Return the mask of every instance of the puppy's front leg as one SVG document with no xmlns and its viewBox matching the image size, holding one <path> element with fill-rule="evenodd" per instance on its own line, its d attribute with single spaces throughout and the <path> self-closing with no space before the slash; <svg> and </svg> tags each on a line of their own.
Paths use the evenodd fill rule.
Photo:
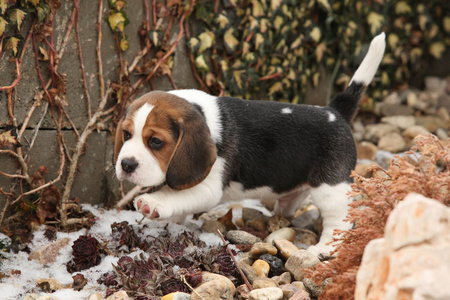
<svg viewBox="0 0 450 300">
<path fill-rule="evenodd" d="M 207 177 L 200 183 L 190 188 L 182 190 L 173 190 L 167 186 L 154 193 L 141 195 L 136 197 L 134 202 L 135 208 L 147 217 L 153 219 L 164 219 L 194 213 L 205 211 L 213 208 L 219 203 L 222 197 L 223 193 L 222 173 L 224 164 L 221 158 L 218 158 Z"/>
</svg>

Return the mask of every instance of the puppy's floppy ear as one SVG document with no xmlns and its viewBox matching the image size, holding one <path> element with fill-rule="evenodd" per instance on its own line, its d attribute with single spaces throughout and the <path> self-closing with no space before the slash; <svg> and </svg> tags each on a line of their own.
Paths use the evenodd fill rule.
<svg viewBox="0 0 450 300">
<path fill-rule="evenodd" d="M 122 124 L 124 120 L 124 118 L 123 116 L 121 120 L 120 120 L 116 129 L 115 138 L 114 154 L 113 158 L 113 162 L 114 166 L 116 164 L 119 153 L 122 147 L 124 142 L 123 137 L 123 129 Z"/>
<path fill-rule="evenodd" d="M 195 117 L 190 116 L 188 121 L 181 119 L 178 120 L 179 132 L 178 140 L 174 151 L 170 160 L 166 175 L 166 179 L 167 185 L 173 189 L 178 190 L 186 189 L 194 186 L 204 180 L 209 173 L 217 157 L 217 150 L 215 144 L 210 135 L 210 132 L 203 117 L 198 112 Z"/>
</svg>

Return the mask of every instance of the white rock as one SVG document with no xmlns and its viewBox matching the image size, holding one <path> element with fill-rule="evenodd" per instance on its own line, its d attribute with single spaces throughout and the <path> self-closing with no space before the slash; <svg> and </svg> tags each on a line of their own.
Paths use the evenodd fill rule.
<svg viewBox="0 0 450 300">
<path fill-rule="evenodd" d="M 406 145 L 406 144 L 403 138 L 400 134 L 395 132 L 391 132 L 381 137 L 378 143 L 378 148 L 381 150 L 389 151 L 390 152 L 395 153 L 403 151 Z"/>
<path fill-rule="evenodd" d="M 385 229 L 385 238 L 373 240 L 366 246 L 360 268 L 357 275 L 357 281 L 355 295 L 355 300 L 361 300 L 415 299 L 419 300 L 432 299 L 441 300 L 450 299 L 450 291 L 448 283 L 448 277 L 450 273 L 450 209 L 437 201 L 418 194 L 409 194 L 393 211 L 389 217 Z"/>
<path fill-rule="evenodd" d="M 277 287 L 267 287 L 269 288 L 256 289 L 252 290 L 249 294 L 249 300 L 279 300 L 283 299 L 283 293 L 281 289 Z"/>
<path fill-rule="evenodd" d="M 393 125 L 403 130 L 414 125 L 415 125 L 416 122 L 414 117 L 412 116 L 401 115 L 397 116 L 387 116 L 382 118 L 380 121 L 384 123 Z"/>
<path fill-rule="evenodd" d="M 387 134 L 394 132 L 399 132 L 399 129 L 395 126 L 388 124 L 378 123 L 380 124 L 371 124 L 366 126 L 366 128 L 364 136 L 364 140 L 373 142 L 374 143 L 378 143 L 379 139 Z"/>
<path fill-rule="evenodd" d="M 273 232 L 264 239 L 265 242 L 268 243 L 273 243 L 275 239 L 285 239 L 292 242 L 295 238 L 296 233 L 295 230 L 289 227 L 286 227 L 282 228 Z"/>
<path fill-rule="evenodd" d="M 407 138 L 412 139 L 419 135 L 427 135 L 431 133 L 424 127 L 419 125 L 415 125 L 404 130 L 402 134 L 404 136 Z"/>
</svg>

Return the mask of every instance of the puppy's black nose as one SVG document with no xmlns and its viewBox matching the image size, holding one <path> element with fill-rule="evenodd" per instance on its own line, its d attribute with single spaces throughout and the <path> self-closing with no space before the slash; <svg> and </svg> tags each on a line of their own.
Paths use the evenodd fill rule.
<svg viewBox="0 0 450 300">
<path fill-rule="evenodd" d="M 137 168 L 138 164 L 138 162 L 133 158 L 126 158 L 121 161 L 121 163 L 122 169 L 127 173 L 131 173 Z"/>
</svg>

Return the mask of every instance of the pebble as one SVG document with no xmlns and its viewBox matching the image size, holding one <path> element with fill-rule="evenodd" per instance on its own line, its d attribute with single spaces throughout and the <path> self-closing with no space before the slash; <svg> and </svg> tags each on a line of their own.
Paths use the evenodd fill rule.
<svg viewBox="0 0 450 300">
<path fill-rule="evenodd" d="M 270 268 L 269 276 L 275 276 L 279 275 L 283 273 L 283 268 L 284 264 L 283 261 L 279 258 L 273 255 L 269 254 L 265 254 L 261 256 L 260 255 L 260 259 L 265 261 L 269 264 Z"/>
<path fill-rule="evenodd" d="M 291 276 L 291 274 L 289 272 L 285 272 L 278 276 L 273 276 L 272 278 L 279 286 L 283 285 L 290 284 L 292 279 Z"/>
<path fill-rule="evenodd" d="M 285 267 L 292 275 L 295 279 L 299 281 L 303 280 L 304 276 L 303 269 L 312 267 L 321 262 L 317 257 L 317 256 L 305 250 L 298 250 L 291 255 L 286 262 Z"/>
<path fill-rule="evenodd" d="M 320 286 L 316 285 L 311 278 L 305 278 L 303 281 L 303 283 L 306 289 L 310 294 L 312 297 L 317 298 L 318 298 L 321 293 L 322 293 L 324 286 L 330 282 L 331 282 L 331 279 L 329 278 L 325 279 Z"/>
<path fill-rule="evenodd" d="M 238 264 L 241 269 L 246 277 L 251 284 L 258 276 L 258 275 L 255 269 L 250 265 L 239 261 Z"/>
<path fill-rule="evenodd" d="M 299 229 L 295 228 L 296 234 L 295 241 L 294 239 L 294 244 L 300 243 L 308 245 L 314 245 L 318 243 L 319 239 L 318 235 L 314 232 L 306 229 Z"/>
<path fill-rule="evenodd" d="M 226 230 L 226 229 L 225 225 L 220 222 L 216 220 L 205 220 L 202 225 L 201 228 L 203 231 L 204 232 L 218 234 L 218 230 L 223 234 L 225 234 Z"/>
<path fill-rule="evenodd" d="M 269 288 L 256 289 L 252 290 L 249 294 L 249 300 L 282 300 L 283 298 L 283 293 L 281 289 L 277 287 L 267 287 Z"/>
<path fill-rule="evenodd" d="M 41 286 L 41 290 L 43 287 L 45 290 L 56 291 L 64 288 L 64 287 L 58 280 L 54 279 L 44 279 L 40 278 L 36 280 L 36 283 Z"/>
<path fill-rule="evenodd" d="M 289 241 L 293 241 L 295 238 L 295 230 L 291 228 L 287 227 L 285 227 L 273 232 L 268 236 L 266 237 L 264 241 L 268 243 L 273 243 L 275 239 L 285 239 Z"/>
<path fill-rule="evenodd" d="M 276 239 L 274 242 L 276 247 L 279 249 L 280 253 L 283 257 L 288 258 L 295 252 L 299 250 L 300 249 L 296 246 L 290 241 L 286 239 Z"/>
<path fill-rule="evenodd" d="M 255 230 L 263 232 L 266 231 L 266 223 L 263 219 L 259 218 L 255 218 L 253 219 L 248 221 L 244 224 L 247 226 L 254 228 Z"/>
<path fill-rule="evenodd" d="M 443 107 L 440 107 L 437 111 L 437 116 L 444 121 L 447 122 L 450 120 L 450 116 L 448 111 L 447 108 Z"/>
<path fill-rule="evenodd" d="M 416 136 L 421 135 L 427 135 L 431 133 L 424 127 L 420 125 L 415 125 L 404 130 L 402 134 L 406 137 L 410 139 L 414 139 Z"/>
<path fill-rule="evenodd" d="M 192 292 L 190 299 L 194 300 L 199 299 L 226 299 L 233 300 L 236 289 L 232 281 L 226 277 L 218 274 L 214 274 L 209 272 L 202 272 L 202 278 L 203 282 L 194 290 L 197 292 Z"/>
<path fill-rule="evenodd" d="M 266 261 L 259 259 L 252 264 L 252 268 L 256 271 L 258 277 L 267 277 L 269 273 L 270 269 L 270 266 Z"/>
<path fill-rule="evenodd" d="M 36 300 L 38 299 L 40 295 L 36 293 L 34 293 L 26 295 L 24 299 L 22 300 Z"/>
<path fill-rule="evenodd" d="M 379 123 L 381 124 L 371 124 L 366 126 L 366 128 L 364 136 L 364 140 L 369 141 L 376 144 L 382 136 L 394 132 L 399 132 L 398 128 L 390 124 L 385 124 Z"/>
<path fill-rule="evenodd" d="M 43 295 L 38 298 L 35 300 L 58 300 L 60 299 L 56 297 L 51 295 Z"/>
<path fill-rule="evenodd" d="M 283 299 L 291 299 L 291 298 L 299 289 L 294 285 L 290 284 L 286 284 L 278 287 L 283 291 Z"/>
<path fill-rule="evenodd" d="M 398 115 L 400 116 L 392 116 L 382 117 L 381 122 L 395 126 L 403 130 L 416 124 L 416 119 L 412 116 Z"/>
<path fill-rule="evenodd" d="M 264 277 L 260 277 L 262 278 L 256 278 L 252 284 L 253 288 L 256 289 L 264 288 L 269 287 L 278 287 L 278 285 L 273 279 Z"/>
<path fill-rule="evenodd" d="M 58 256 L 61 249 L 68 245 L 71 240 L 70 238 L 63 238 L 46 245 L 45 245 L 33 251 L 29 254 L 29 259 L 32 260 L 39 260 L 39 262 L 43 265 L 49 264 L 55 262 L 57 257 Z"/>
<path fill-rule="evenodd" d="M 290 300 L 309 300 L 311 299 L 309 293 L 307 291 L 303 290 L 298 290 L 297 292 L 292 295 L 289 299 Z"/>
<path fill-rule="evenodd" d="M 357 144 L 357 157 L 359 160 L 366 159 L 371 160 L 369 161 L 374 161 L 376 153 L 378 149 L 376 145 L 370 142 L 366 141 L 362 141 L 361 143 Z"/>
<path fill-rule="evenodd" d="M 248 295 L 250 291 L 246 284 L 243 284 L 237 287 L 238 300 L 239 299 L 241 300 L 248 299 L 249 296 Z"/>
<path fill-rule="evenodd" d="M 399 133 L 395 132 L 391 132 L 381 137 L 378 143 L 378 149 L 388 151 L 392 153 L 397 153 L 403 151 L 406 145 L 406 144 L 403 138 Z"/>
<path fill-rule="evenodd" d="M 262 241 L 261 239 L 247 232 L 239 230 L 231 230 L 227 232 L 226 236 L 229 241 L 235 244 L 252 245 L 254 244 Z"/>
<path fill-rule="evenodd" d="M 264 214 L 260 211 L 255 209 L 244 207 L 242 210 L 242 218 L 244 222 L 245 222 L 258 218 L 267 221 L 268 217 L 264 216 Z"/>
<path fill-rule="evenodd" d="M 104 299 L 101 293 L 97 292 L 95 293 L 90 296 L 89 296 L 88 300 L 102 300 Z"/>
<path fill-rule="evenodd" d="M 276 215 L 269 218 L 267 225 L 267 227 L 268 231 L 272 233 L 278 230 L 286 227 L 290 225 L 290 223 L 287 219 L 280 215 Z"/>
<path fill-rule="evenodd" d="M 245 264 L 251 265 L 253 263 L 254 259 L 250 258 L 250 254 L 249 252 L 245 252 L 241 254 L 239 259 L 238 261 Z"/>
<path fill-rule="evenodd" d="M 305 211 L 300 215 L 292 220 L 291 219 L 291 223 L 294 227 L 303 229 L 307 229 L 315 231 L 317 227 L 317 223 L 320 222 L 321 224 L 321 218 L 320 213 L 318 209 L 311 209 L 306 211 Z"/>
<path fill-rule="evenodd" d="M 161 296 L 161 300 L 187 300 L 191 299 L 191 295 L 186 293 L 180 292 L 175 292 L 166 295 L 162 297 Z"/>
<path fill-rule="evenodd" d="M 259 258 L 262 255 L 267 254 L 276 255 L 278 251 L 277 248 L 270 243 L 258 242 L 260 243 L 255 243 L 252 247 L 249 252 L 249 257 L 255 259 Z"/>
<path fill-rule="evenodd" d="M 106 300 L 128 300 L 129 298 L 126 292 L 124 291 L 118 291 L 106 298 Z"/>
<path fill-rule="evenodd" d="M 448 133 L 444 130 L 444 129 L 440 128 L 436 130 L 436 134 L 439 139 L 442 140 L 447 140 L 449 137 Z"/>
<path fill-rule="evenodd" d="M 421 117 L 416 117 L 416 125 L 418 125 L 422 126 L 427 130 L 430 132 L 434 132 L 439 128 L 449 129 L 449 125 L 443 120 L 434 116 L 419 116 Z"/>
</svg>

